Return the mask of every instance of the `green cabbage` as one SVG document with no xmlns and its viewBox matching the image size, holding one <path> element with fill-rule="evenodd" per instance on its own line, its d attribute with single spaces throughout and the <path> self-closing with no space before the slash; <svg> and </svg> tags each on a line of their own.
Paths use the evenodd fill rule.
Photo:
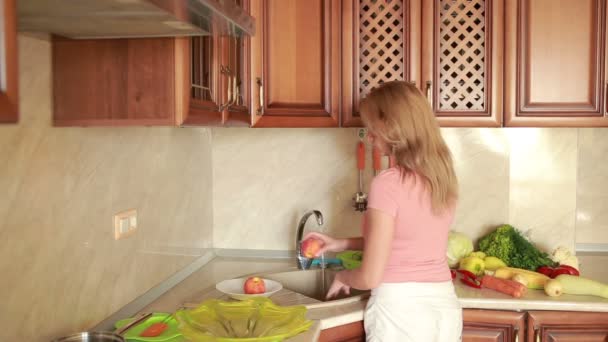
<svg viewBox="0 0 608 342">
<path fill-rule="evenodd" d="M 473 250 L 473 242 L 468 236 L 463 233 L 458 232 L 454 231 L 450 231 L 448 237 L 447 255 L 448 263 L 451 268 L 457 267 L 461 259 L 469 255 Z"/>
</svg>

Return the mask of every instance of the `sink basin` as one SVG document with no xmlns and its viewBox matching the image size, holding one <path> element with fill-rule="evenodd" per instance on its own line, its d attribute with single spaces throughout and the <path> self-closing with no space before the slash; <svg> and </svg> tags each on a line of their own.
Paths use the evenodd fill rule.
<svg viewBox="0 0 608 342">
<path fill-rule="evenodd" d="M 369 291 L 363 291 L 351 289 L 350 294 L 346 295 L 342 293 L 340 295 L 329 300 L 325 299 L 326 294 L 335 276 L 338 271 L 334 269 L 322 269 L 317 269 L 303 270 L 280 272 L 264 275 L 265 278 L 277 281 L 281 283 L 283 287 L 290 290 L 323 302 L 341 300 L 347 298 L 355 297 L 369 294 Z"/>
</svg>

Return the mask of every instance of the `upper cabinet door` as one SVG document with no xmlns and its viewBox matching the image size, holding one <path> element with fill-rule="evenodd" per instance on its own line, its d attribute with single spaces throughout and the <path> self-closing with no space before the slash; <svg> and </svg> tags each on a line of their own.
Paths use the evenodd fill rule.
<svg viewBox="0 0 608 342">
<path fill-rule="evenodd" d="M 439 121 L 442 126 L 500 126 L 502 121 L 503 62 L 504 12 L 504 0 L 424 0 L 422 6 L 422 58 L 421 62 L 422 76 L 421 89 L 428 98 Z"/>
<path fill-rule="evenodd" d="M 372 0 L 344 0 L 343 5 L 343 27 L 342 98 L 342 126 L 363 126 L 358 111 L 358 103 L 363 98 L 373 89 L 384 82 L 396 80 L 406 80 L 417 83 L 419 74 L 420 28 L 420 5 L 419 1 L 401 0 L 386 1 Z"/>
<path fill-rule="evenodd" d="M 256 35 L 251 38 L 251 54 L 252 124 L 257 127 L 330 127 L 339 125 L 340 91 L 340 59 L 341 55 L 340 34 L 341 1 L 327 0 L 251 0 L 251 13 L 256 19 Z"/>
<path fill-rule="evenodd" d="M 53 121 L 55 126 L 118 126 L 141 125 L 175 125 L 176 102 L 175 97 L 177 83 L 175 77 L 175 61 L 176 41 L 172 38 L 79 40 L 72 40 L 55 37 L 52 42 L 53 108 Z"/>
<path fill-rule="evenodd" d="M 506 49 L 505 118 L 507 126 L 608 126 L 608 121 L 605 117 L 606 111 L 605 77 L 606 15 L 606 0 L 519 0 L 507 1 L 506 12 Z"/>
<path fill-rule="evenodd" d="M 0 0 L 0 45 L 0 84 L 0 123 L 16 123 L 18 120 L 18 84 L 17 47 L 16 24 L 16 5 L 15 0 Z"/>
</svg>

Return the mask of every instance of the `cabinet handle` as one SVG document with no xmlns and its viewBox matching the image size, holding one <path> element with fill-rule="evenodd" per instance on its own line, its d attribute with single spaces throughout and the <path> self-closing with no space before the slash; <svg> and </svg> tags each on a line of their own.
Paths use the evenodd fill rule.
<svg viewBox="0 0 608 342">
<path fill-rule="evenodd" d="M 534 341 L 537 342 L 541 342 L 541 338 L 540 329 L 536 327 L 534 327 Z"/>
<path fill-rule="evenodd" d="M 228 79 L 228 83 L 227 90 L 228 90 L 227 97 L 228 97 L 225 103 L 221 103 L 219 106 L 218 110 L 221 112 L 225 110 L 229 105 L 230 100 L 231 96 L 230 75 L 229 77 L 230 68 L 223 65 L 220 65 L 220 74 L 223 75 L 227 75 Z"/>
<path fill-rule="evenodd" d="M 433 106 L 432 89 L 432 83 L 431 81 L 427 81 L 426 84 L 426 93 L 427 99 L 432 107 Z"/>
<path fill-rule="evenodd" d="M 225 105 L 224 104 L 224 108 L 228 108 L 231 104 L 232 98 L 233 96 L 232 91 L 232 87 L 231 82 L 232 78 L 230 75 L 230 70 L 228 67 L 227 72 L 227 80 L 228 78 L 227 87 L 227 101 Z"/>
<path fill-rule="evenodd" d="M 240 95 L 237 82 L 237 78 L 236 73 L 233 77 L 233 90 L 232 95 L 233 97 L 230 105 L 236 105 Z"/>
<path fill-rule="evenodd" d="M 514 337 L 513 341 L 515 342 L 519 342 L 519 329 L 520 328 L 516 327 L 514 329 Z"/>
<path fill-rule="evenodd" d="M 259 106 L 257 110 L 257 115 L 264 115 L 264 102 L 263 85 L 262 81 L 260 77 L 258 77 L 257 79 L 256 77 L 256 82 L 259 87 Z"/>
</svg>

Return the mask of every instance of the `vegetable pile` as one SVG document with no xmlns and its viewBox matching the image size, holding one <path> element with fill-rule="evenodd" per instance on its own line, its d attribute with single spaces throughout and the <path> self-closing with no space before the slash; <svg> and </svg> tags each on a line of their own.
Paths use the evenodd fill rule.
<svg viewBox="0 0 608 342">
<path fill-rule="evenodd" d="M 523 236 L 520 232 L 510 225 L 506 224 L 499 227 L 494 231 L 483 237 L 479 241 L 479 250 L 490 256 L 497 257 L 512 267 L 535 271 L 541 266 L 556 266 L 556 263 L 545 253 L 538 249 Z"/>
</svg>

